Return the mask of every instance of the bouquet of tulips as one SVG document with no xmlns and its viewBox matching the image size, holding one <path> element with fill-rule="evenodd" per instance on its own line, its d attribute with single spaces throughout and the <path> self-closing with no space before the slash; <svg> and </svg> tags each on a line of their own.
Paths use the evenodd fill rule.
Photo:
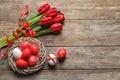
<svg viewBox="0 0 120 80">
<path fill-rule="evenodd" d="M 50 6 L 51 5 L 47 3 L 45 4 L 44 4 L 37 9 L 37 13 L 36 13 L 33 15 L 29 17 L 23 22 L 22 20 L 23 16 L 27 16 L 29 12 L 29 9 L 27 5 L 26 7 L 26 11 L 20 15 L 19 20 L 18 18 L 18 23 L 20 26 L 16 29 L 12 31 L 12 32 L 5 36 L 1 38 L 0 39 L 0 48 L 7 46 L 7 45 L 12 43 L 19 38 L 23 37 L 27 37 L 29 36 L 33 37 L 37 37 L 42 35 L 54 32 L 58 32 L 62 30 L 62 24 L 65 18 L 63 13 L 62 13 L 55 8 L 51 8 Z"/>
</svg>

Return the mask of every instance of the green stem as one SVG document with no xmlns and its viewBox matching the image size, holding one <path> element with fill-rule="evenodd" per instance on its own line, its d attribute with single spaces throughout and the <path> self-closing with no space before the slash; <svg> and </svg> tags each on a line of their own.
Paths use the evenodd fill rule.
<svg viewBox="0 0 120 80">
<path fill-rule="evenodd" d="M 0 48 L 4 47 L 8 45 L 7 41 L 5 39 L 4 43 L 5 42 L 4 44 L 0 44 Z M 13 35 L 8 37 L 11 41 L 12 40 L 16 37 Z M 18 36 L 21 37 L 24 35 L 21 33 L 19 33 Z"/>
<path fill-rule="evenodd" d="M 42 15 L 38 16 L 27 22 L 30 22 L 31 26 L 40 21 L 40 17 L 41 18 L 45 15 Z"/>
<path fill-rule="evenodd" d="M 33 31 L 37 32 L 42 30 L 43 28 L 40 26 L 36 26 L 36 27 L 32 29 Z"/>
<path fill-rule="evenodd" d="M 52 32 L 50 29 L 45 29 L 47 30 L 44 30 L 37 32 L 37 35 L 35 37 L 41 36 Z"/>
<path fill-rule="evenodd" d="M 39 24 L 38 26 L 36 26 L 31 30 L 34 30 L 37 34 L 37 32 L 42 30 L 42 28 Z M 7 41 L 5 39 L 4 42 L 0 43 L 0 48 L 4 47 L 4 46 L 8 45 Z M 15 39 L 15 35 L 13 34 L 9 36 L 8 35 L 9 40 L 11 40 Z M 23 33 L 19 33 L 18 35 L 20 37 L 18 38 L 23 37 Z M 29 32 L 27 30 L 24 32 Z"/>
<path fill-rule="evenodd" d="M 37 11 L 33 16 L 30 16 L 30 17 L 25 20 L 28 21 L 29 21 L 36 17 L 40 15 Z"/>
<path fill-rule="evenodd" d="M 31 17 L 26 20 L 28 23 L 29 21 L 31 25 L 31 29 L 32 29 L 37 32 L 40 30 L 42 30 L 42 27 L 41 26 L 39 27 L 34 26 L 35 24 L 39 22 L 40 18 L 44 17 L 44 14 L 40 15 L 36 14 L 35 15 Z M 6 40 L 6 37 L 4 37 L 0 39 L 0 48 L 6 46 L 8 44 Z M 13 40 L 15 37 L 13 33 L 11 32 L 8 36 L 9 40 Z M 21 37 L 21 34 L 24 35 L 20 32 L 18 32 L 19 37 Z M 22 28 L 21 26 L 20 28 Z M 39 29 L 38 30 L 38 28 L 39 28 Z"/>
<path fill-rule="evenodd" d="M 28 20 L 31 24 L 31 28 L 32 28 L 35 27 L 33 25 L 38 22 L 39 22 L 40 18 L 44 16 L 45 15 L 41 15 L 36 17 L 34 15 L 34 19 L 33 16 L 31 20 L 30 19 Z M 2 43 L 5 39 L 5 37 L 4 37 L 0 39 L 0 43 Z M 8 35 L 13 35 L 12 32 Z M 21 26 L 21 28 L 22 28 L 22 27 Z M 33 27 L 32 27 L 32 26 L 33 26 Z"/>
<path fill-rule="evenodd" d="M 26 21 L 30 22 L 31 23 L 31 26 L 36 23 L 39 22 L 40 18 L 43 17 L 44 15 L 39 15 L 39 13 L 37 13 L 31 17 L 29 18 Z M 3 42 L 5 40 L 5 36 L 0 39 L 0 42 Z M 12 32 L 9 35 L 12 35 Z M 39 15 L 39 16 L 38 15 Z M 38 16 L 38 17 L 37 16 Z M 21 27 L 22 28 L 22 27 Z"/>
</svg>

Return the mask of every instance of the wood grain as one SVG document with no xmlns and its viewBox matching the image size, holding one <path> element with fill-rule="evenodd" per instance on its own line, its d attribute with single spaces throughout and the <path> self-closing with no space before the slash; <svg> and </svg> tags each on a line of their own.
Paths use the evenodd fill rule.
<svg viewBox="0 0 120 80">
<path fill-rule="evenodd" d="M 101 45 L 106 46 L 114 45 L 115 47 L 115 45 L 119 46 L 120 44 L 120 35 L 119 37 L 120 33 L 120 20 L 66 20 L 64 25 L 63 30 L 60 34 L 51 34 L 42 36 L 37 39 L 41 40 L 45 45 L 46 46 L 97 46 Z M 1 27 L 0 29 L 1 33 L 3 33 L 3 35 L 1 35 L 2 38 L 2 36 L 6 34 L 6 33 L 6 29 L 8 34 L 10 32 L 19 26 L 16 25 L 18 24 L 13 23 L 9 22 L 11 23 L 5 21 L 1 21 L 0 23 Z M 71 31 L 72 33 L 70 36 Z M 3 32 L 4 31 L 5 31 L 5 33 Z"/>
<path fill-rule="evenodd" d="M 44 70 L 35 74 L 29 75 L 24 76 L 26 75 L 19 75 L 14 73 L 10 71 L 6 71 L 2 72 L 0 70 L 0 80 L 8 80 L 9 77 L 9 80 L 62 80 L 60 79 L 65 80 L 74 80 L 72 79 L 77 80 L 118 80 L 120 79 L 119 74 L 120 76 L 120 71 L 118 70 L 94 70 L 96 71 L 92 70 L 73 70 L 75 71 L 71 70 L 65 70 L 67 71 L 61 70 Z"/>
<path fill-rule="evenodd" d="M 120 18 L 120 9 L 119 0 L 112 1 L 112 0 L 103 1 L 97 0 L 93 1 L 95 0 L 87 0 L 83 1 L 79 0 L 76 1 L 72 0 L 65 0 L 64 2 L 64 0 L 52 3 L 54 2 L 50 0 L 48 1 L 46 1 L 47 2 L 49 2 L 54 8 L 54 6 L 58 8 L 61 11 L 65 13 L 66 17 L 66 19 L 78 19 L 83 20 L 90 19 L 94 20 L 95 19 L 99 20 L 97 19 L 116 19 Z M 17 22 L 18 16 L 19 18 L 18 14 L 19 16 L 24 10 L 25 12 L 25 4 L 29 4 L 30 6 L 30 15 L 33 14 L 34 10 L 35 12 L 37 8 L 44 3 L 45 3 L 46 2 L 44 1 L 40 0 L 41 1 L 33 1 L 35 0 L 27 1 L 23 0 L 23 2 L 18 0 L 10 1 L 12 0 L 1 0 L 0 3 L 3 3 L 0 6 L 0 15 L 3 15 L 1 16 L 0 16 L 0 20 L 10 21 L 13 22 Z M 7 6 L 7 7 L 5 6 L 6 4 Z"/>
<path fill-rule="evenodd" d="M 120 76 L 119 78 L 120 72 L 120 41 L 120 0 L 36 0 L 38 1 L 32 0 L 0 0 L 0 37 L 4 36 L 10 32 L 14 29 L 18 27 L 17 22 L 18 18 L 21 13 L 25 11 L 25 5 L 28 4 L 30 8 L 30 12 L 29 16 L 32 15 L 37 8 L 44 3 L 50 3 L 52 7 L 56 7 L 61 11 L 65 13 L 66 18 L 62 32 L 57 34 L 50 34 L 42 36 L 38 38 L 37 39 L 41 40 L 45 45 L 46 46 L 47 54 L 51 53 L 56 54 L 57 50 L 61 48 L 62 47 L 66 48 L 68 52 L 67 56 L 64 62 L 60 63 L 59 61 L 56 66 L 52 71 L 48 66 L 47 63 L 43 70 L 31 75 L 20 75 L 13 72 L 9 66 L 7 60 L 5 60 L 1 63 L 0 64 L 0 80 L 120 80 Z"/>
<path fill-rule="evenodd" d="M 119 51 L 120 53 L 120 47 L 64 47 L 68 52 L 67 51 L 67 56 L 65 60 L 63 61 L 65 62 L 58 62 L 55 68 L 53 69 L 58 70 L 96 70 L 109 69 L 107 70 L 114 69 L 120 69 L 120 56 Z M 47 53 L 47 54 L 51 53 L 56 55 L 57 50 L 61 48 L 62 47 L 46 47 Z M 2 62 L 0 67 L 0 71 L 9 70 L 10 70 L 9 65 L 8 67 L 8 63 L 6 60 Z M 49 70 L 49 65 L 48 67 L 47 62 L 44 68 L 45 70 Z"/>
<path fill-rule="evenodd" d="M 2 2 L 1 4 L 3 4 L 3 3 L 6 4 L 6 3 L 11 4 L 12 2 L 13 6 L 15 4 L 22 4 L 23 5 L 27 3 L 30 4 L 34 5 L 35 3 L 40 4 L 47 3 L 51 3 L 53 5 L 58 6 L 56 5 L 61 6 L 59 5 L 63 6 L 61 5 L 70 6 L 68 5 L 64 5 L 66 4 L 70 4 L 76 6 L 74 7 L 79 6 L 88 6 L 86 7 L 91 6 L 89 7 L 94 6 L 92 7 L 101 6 L 119 6 L 120 5 L 119 0 L 113 0 L 115 1 L 111 0 L 105 0 L 107 1 L 103 0 L 104 1 L 98 0 L 93 1 L 95 0 L 75 0 L 77 1 L 72 0 L 68 0 L 64 1 L 65 0 L 58 1 L 54 0 L 50 1 L 52 0 L 40 0 L 36 1 L 32 0 L 31 1 L 21 0 L 13 0 L 15 1 L 11 0 L 0 0 Z"/>
</svg>

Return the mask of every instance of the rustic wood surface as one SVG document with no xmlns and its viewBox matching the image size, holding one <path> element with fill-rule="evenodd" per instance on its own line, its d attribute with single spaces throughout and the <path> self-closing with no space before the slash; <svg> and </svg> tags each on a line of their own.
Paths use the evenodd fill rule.
<svg viewBox="0 0 120 80">
<path fill-rule="evenodd" d="M 61 33 L 57 34 L 51 34 L 42 36 L 38 38 L 37 39 L 41 40 L 45 45 L 46 46 L 47 54 L 51 53 L 55 54 L 59 48 L 63 47 L 67 49 L 68 53 L 66 60 L 62 63 L 58 62 L 55 68 L 51 70 L 47 65 L 43 68 L 43 70 L 31 75 L 21 75 L 14 73 L 8 65 L 7 60 L 4 60 L 0 65 L 0 80 L 120 80 L 120 0 L 59 0 L 61 1 L 53 0 L 0 0 L 0 37 L 4 36 L 11 31 L 16 28 L 17 28 L 17 20 L 19 16 L 25 9 L 25 5 L 29 3 L 30 9 L 30 14 L 31 16 L 35 10 L 42 4 L 47 2 L 51 4 L 52 6 L 56 7 L 60 10 L 65 13 L 66 19 L 64 25 L 63 31 Z"/>
</svg>

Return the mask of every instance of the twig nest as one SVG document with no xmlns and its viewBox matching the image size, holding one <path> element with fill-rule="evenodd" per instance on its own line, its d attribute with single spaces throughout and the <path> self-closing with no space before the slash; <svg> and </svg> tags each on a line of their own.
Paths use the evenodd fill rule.
<svg viewBox="0 0 120 80">
<path fill-rule="evenodd" d="M 16 41 L 10 49 L 8 55 L 8 62 L 11 67 L 13 70 L 14 71 L 21 74 L 28 74 L 33 73 L 39 70 L 44 66 L 46 59 L 46 51 L 44 47 L 43 43 L 36 39 L 31 37 L 26 37 L 28 38 L 22 38 Z"/>
</svg>

